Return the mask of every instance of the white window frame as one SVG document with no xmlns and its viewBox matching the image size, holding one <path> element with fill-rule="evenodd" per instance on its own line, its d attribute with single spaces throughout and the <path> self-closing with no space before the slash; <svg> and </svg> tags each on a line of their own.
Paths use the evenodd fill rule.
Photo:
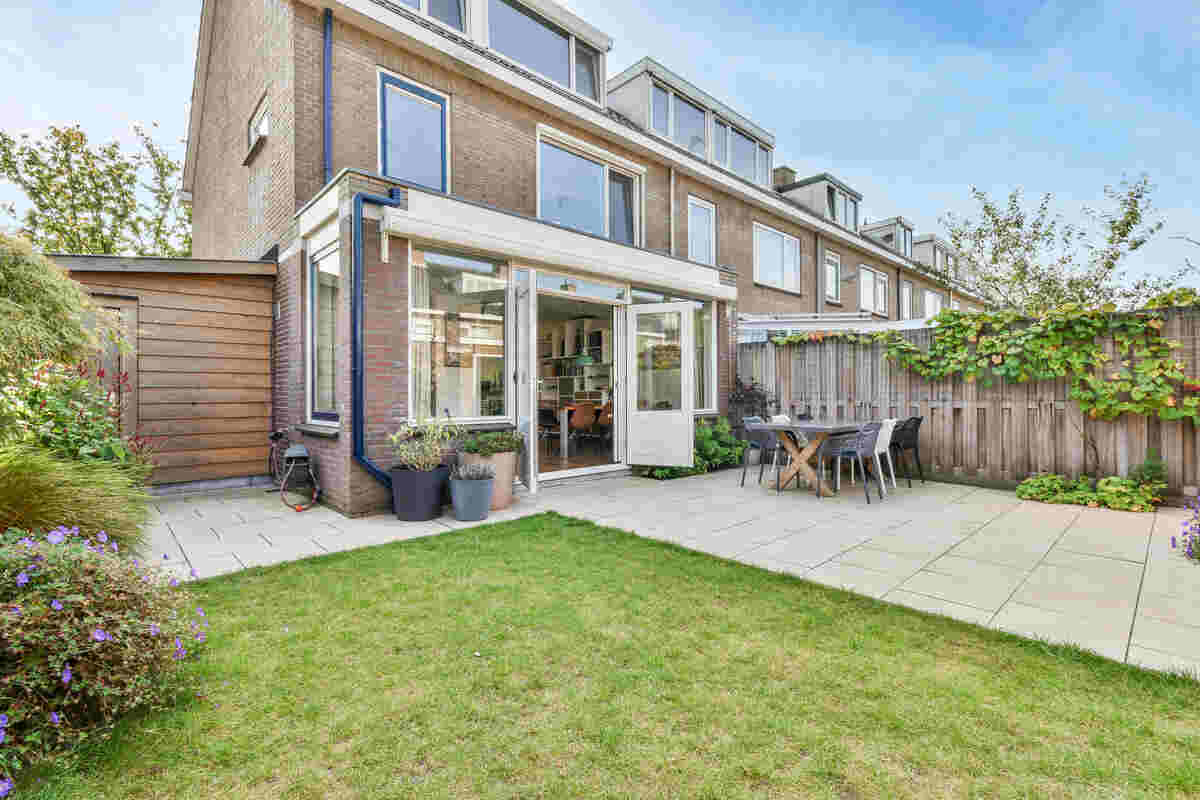
<svg viewBox="0 0 1200 800">
<path fill-rule="evenodd" d="M 884 316 L 888 316 L 888 294 L 890 287 L 889 275 L 863 264 L 859 264 L 859 284 L 858 289 L 860 310 L 864 310 Z M 863 306 L 862 298 L 865 282 L 869 277 L 871 284 L 871 306 Z M 881 281 L 883 287 L 882 296 L 879 289 Z M 882 308 L 879 307 L 881 295 L 882 297 Z"/>
<path fill-rule="evenodd" d="M 922 312 L 925 319 L 931 318 L 941 311 L 944 307 L 944 298 L 940 293 L 930 289 L 923 289 L 923 303 Z M 930 298 L 937 298 L 937 311 L 930 311 Z"/>
<path fill-rule="evenodd" d="M 450 195 L 453 191 L 452 152 L 452 96 L 446 93 L 399 73 L 379 67 L 376 72 L 376 84 L 375 93 L 377 108 L 376 114 L 377 128 L 377 173 L 389 178 L 384 171 L 384 149 L 386 145 L 384 106 L 382 102 L 384 83 L 384 76 L 409 84 L 440 97 L 444 100 L 444 136 L 445 162 L 444 166 L 446 193 Z M 401 87 L 394 88 L 422 102 L 430 102 L 425 98 L 415 95 Z"/>
<path fill-rule="evenodd" d="M 463 26 L 461 30 L 452 26 L 431 14 L 429 10 L 429 0 L 416 0 L 417 7 L 413 8 L 410 0 L 399 0 L 400 5 L 412 11 L 418 12 L 431 21 L 447 30 L 459 35 L 472 36 L 471 14 L 472 0 L 458 0 L 462 14 Z"/>
<path fill-rule="evenodd" d="M 752 227 L 753 251 L 753 277 L 756 284 L 792 294 L 802 295 L 803 260 L 801 246 L 799 238 L 759 222 L 754 222 Z M 760 230 L 780 237 L 784 240 L 785 246 L 789 240 L 795 244 L 797 259 L 795 281 L 795 288 L 787 288 L 788 278 L 786 271 L 788 265 L 784 263 L 783 285 L 776 285 L 763 279 L 760 266 L 760 254 L 758 245 L 759 239 L 758 234 Z M 783 251 L 786 255 L 787 250 L 786 245 Z"/>
<path fill-rule="evenodd" d="M 331 242 L 318 244 L 317 249 L 311 251 L 307 257 L 307 270 L 304 282 L 304 292 L 306 296 L 304 328 L 306 332 L 305 353 L 305 419 L 307 424 L 327 427 L 333 429 L 340 429 L 341 419 L 314 418 L 314 353 L 316 329 L 316 299 L 313 295 L 312 288 L 315 284 L 312 273 L 317 267 L 318 263 L 328 257 L 339 257 L 340 243 L 335 239 Z M 337 328 L 335 319 L 335 333 Z"/>
<path fill-rule="evenodd" d="M 259 140 L 268 136 L 270 127 L 270 109 L 268 103 L 268 93 L 264 92 L 254 109 L 247 122 L 247 152 L 253 149 Z"/>
<path fill-rule="evenodd" d="M 579 92 L 576 86 L 576 42 L 581 38 L 561 24 L 550 19 L 539 9 L 520 0 L 509 0 L 512 4 L 520 6 L 546 26 L 565 34 L 569 39 L 569 83 L 565 85 L 557 80 L 517 60 L 512 56 L 494 48 L 490 41 L 490 28 L 489 17 L 491 0 L 481 0 L 480 4 L 481 9 L 480 32 L 470 37 L 482 43 L 487 49 L 505 62 L 526 71 L 540 79 L 569 90 L 578 98 L 602 110 L 607 106 L 607 79 L 606 52 L 604 48 L 587 39 L 583 39 L 585 45 L 598 54 L 596 84 L 599 98 L 595 99 Z M 474 4 L 469 0 L 462 0 L 470 6 Z M 446 26 L 450 30 L 455 30 Z"/>
<path fill-rule="evenodd" d="M 711 311 L 712 327 L 710 334 L 709 361 L 709 384 L 708 389 L 714 405 L 708 407 L 695 409 L 695 415 L 707 415 L 717 413 L 719 405 L 718 393 L 719 383 L 717 374 L 718 364 L 717 353 L 718 331 L 719 327 L 718 310 L 716 302 L 711 300 L 700 300 L 699 302 L 709 307 Z M 693 311 L 693 316 L 697 312 Z"/>
<path fill-rule="evenodd" d="M 511 261 L 460 251 L 463 256 L 505 265 L 508 286 L 505 295 L 504 344 L 503 351 L 504 364 L 503 375 L 510 376 L 509 365 L 516 362 L 517 354 L 515 348 L 517 334 L 514 322 L 516 313 L 515 293 L 511 291 L 514 271 L 518 268 Z M 449 418 L 453 423 L 465 425 L 504 422 L 515 425 L 517 420 L 517 399 L 514 382 L 505 379 L 505 414 L 501 416 L 477 417 L 473 416 Z M 407 301 L 408 329 L 409 333 L 406 357 L 410 366 L 413 362 L 413 349 L 415 342 L 411 332 L 415 330 L 414 322 L 413 292 L 409 291 Z M 414 369 L 408 368 L 407 373 L 407 406 L 410 422 L 416 422 L 417 418 L 413 414 L 415 407 Z M 417 249 L 410 238 L 408 242 L 408 286 L 413 286 L 414 254 Z M 444 250 L 453 253 L 454 248 L 432 247 L 436 251 Z"/>
<path fill-rule="evenodd" d="M 858 232 L 858 216 L 859 212 L 858 201 L 848 193 L 833 184 L 827 186 L 826 199 L 826 209 L 828 212 L 828 195 L 831 191 L 834 196 L 834 206 L 832 215 L 829 217 L 831 221 L 849 230 Z"/>
<path fill-rule="evenodd" d="M 688 256 L 689 260 L 709 266 L 715 266 L 717 261 L 716 221 L 717 215 L 716 205 L 695 195 L 688 194 L 687 199 Z M 707 210 L 710 214 L 709 240 L 712 251 L 710 260 L 703 260 L 696 257 L 691 248 L 692 243 L 691 228 L 692 217 L 691 210 L 693 206 Z"/>
<path fill-rule="evenodd" d="M 647 129 L 650 134 L 677 147 L 685 148 L 675 140 L 676 100 L 680 98 L 705 112 L 705 151 L 703 156 L 687 150 L 689 154 L 731 171 L 733 129 L 755 143 L 755 173 L 752 183 L 770 188 L 772 181 L 773 147 L 751 134 L 705 105 L 677 91 L 666 83 L 658 80 L 650 80 L 647 98 Z M 654 91 L 656 87 L 667 93 L 667 134 L 662 134 L 654 128 Z M 725 160 L 717 160 L 715 143 L 718 133 L 717 124 L 725 127 Z M 760 184 L 759 177 L 765 158 L 766 182 Z"/>
<path fill-rule="evenodd" d="M 915 318 L 913 311 L 914 286 L 912 280 L 902 280 L 898 312 L 898 319 L 911 319 Z"/>
<path fill-rule="evenodd" d="M 825 299 L 841 303 L 841 289 L 842 269 L 840 259 L 840 254 L 834 251 L 824 250 L 822 275 L 825 283 L 824 293 Z M 828 270 L 831 265 L 836 268 L 836 281 L 829 281 Z"/>
<path fill-rule="evenodd" d="M 609 176 L 611 170 L 634 180 L 634 247 L 642 247 L 645 228 L 646 202 L 645 180 L 646 170 L 645 166 L 629 160 L 544 124 L 539 123 L 536 132 L 536 174 L 535 178 L 536 214 L 538 219 L 542 220 L 542 202 L 541 179 L 542 170 L 541 145 L 543 141 L 587 159 L 599 162 L 604 168 L 603 186 L 604 230 L 603 238 L 611 240 L 609 205 L 610 201 Z M 575 231 L 584 235 L 595 235 L 582 231 Z"/>
</svg>

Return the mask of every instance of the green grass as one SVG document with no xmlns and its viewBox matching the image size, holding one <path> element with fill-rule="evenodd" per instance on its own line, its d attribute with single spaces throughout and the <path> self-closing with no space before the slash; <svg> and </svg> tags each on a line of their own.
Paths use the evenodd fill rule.
<svg viewBox="0 0 1200 800">
<path fill-rule="evenodd" d="M 892 606 L 548 513 L 529 519 L 238 574 L 195 586 L 213 623 L 210 647 L 193 667 L 200 697 L 122 725 L 113 740 L 84 751 L 73 766 L 45 772 L 27 791 L 36 798 L 153 798 L 774 797 L 1082 797 L 1195 796 L 1200 790 L 1200 686 L 1190 680 L 1141 671 L 1064 647 L 1053 647 Z"/>
</svg>

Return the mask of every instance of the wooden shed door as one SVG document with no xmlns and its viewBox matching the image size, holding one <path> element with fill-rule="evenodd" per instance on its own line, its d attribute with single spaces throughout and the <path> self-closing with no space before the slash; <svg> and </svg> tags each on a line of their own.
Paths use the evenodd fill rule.
<svg viewBox="0 0 1200 800">
<path fill-rule="evenodd" d="M 103 377 L 100 381 L 104 388 L 114 390 L 121 405 L 121 433 L 129 437 L 138 431 L 138 376 L 137 372 L 138 320 L 138 305 L 136 300 L 101 296 L 95 296 L 96 302 L 104 309 L 119 314 L 128 349 L 124 353 L 116 344 L 108 343 L 99 360 L 98 368 L 103 369 Z M 125 381 L 120 380 L 121 373 L 128 373 Z"/>
</svg>

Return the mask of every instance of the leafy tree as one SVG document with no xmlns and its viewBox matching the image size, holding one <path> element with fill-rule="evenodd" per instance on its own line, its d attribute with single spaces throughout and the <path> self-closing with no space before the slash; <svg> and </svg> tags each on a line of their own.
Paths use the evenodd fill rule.
<svg viewBox="0 0 1200 800">
<path fill-rule="evenodd" d="M 941 219 L 959 256 L 956 274 L 943 267 L 934 270 L 943 281 L 965 281 L 991 305 L 1036 315 L 1069 302 L 1087 307 L 1111 303 L 1122 308 L 1137 308 L 1176 285 L 1184 270 L 1169 275 L 1133 278 L 1122 269 L 1123 260 L 1151 240 L 1163 227 L 1163 221 L 1155 219 L 1150 197 L 1153 187 L 1144 175 L 1135 182 L 1123 181 L 1119 187 L 1105 186 L 1104 193 L 1110 207 L 1103 210 L 1082 209 L 1100 233 L 1069 223 L 1051 210 L 1052 194 L 1046 193 L 1034 207 L 1026 207 L 1021 189 L 1013 190 L 1006 203 L 995 202 L 984 192 L 972 186 L 971 196 L 979 205 L 978 218 L 962 218 L 950 212 Z"/>
<path fill-rule="evenodd" d="M 0 178 L 14 183 L 23 191 L 31 206 L 20 216 L 13 204 L 1 207 L 21 225 L 19 233 L 41 251 L 80 254 L 123 254 L 183 257 L 191 253 L 191 209 L 179 201 L 176 191 L 182 169 L 141 125 L 133 128 L 141 147 L 133 153 L 124 152 L 116 141 L 94 147 L 78 125 L 67 127 L 50 127 L 45 136 L 36 140 L 27 134 L 14 137 L 0 130 Z"/>
<path fill-rule="evenodd" d="M 64 270 L 33 250 L 28 242 L 0 234 L 0 376 L 22 372 L 36 361 L 45 360 L 72 363 L 93 351 L 105 339 L 120 341 L 119 321 L 95 305 L 80 284 L 70 278 Z"/>
</svg>

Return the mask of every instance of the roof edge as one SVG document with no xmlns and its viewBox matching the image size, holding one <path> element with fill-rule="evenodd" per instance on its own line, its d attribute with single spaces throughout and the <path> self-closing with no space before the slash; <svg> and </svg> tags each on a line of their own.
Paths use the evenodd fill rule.
<svg viewBox="0 0 1200 800">
<path fill-rule="evenodd" d="M 185 156 L 181 184 L 182 190 L 191 194 L 194 185 L 197 154 L 199 139 L 199 128 L 202 120 L 211 45 L 212 18 L 215 12 L 216 0 L 202 0 L 200 28 L 198 33 L 191 100 L 189 111 Z"/>
<path fill-rule="evenodd" d="M 857 201 L 861 201 L 863 198 L 862 194 L 858 192 L 842 181 L 826 171 L 812 176 L 798 180 L 790 184 L 782 186 L 776 187 L 776 191 L 782 194 L 795 188 L 799 188 L 819 182 L 824 181 L 831 183 L 849 194 Z"/>
<path fill-rule="evenodd" d="M 273 262 L 211 259 L 69 254 L 49 253 L 45 256 L 59 266 L 71 272 L 157 273 L 250 276 L 276 276 L 278 266 Z"/>
</svg>

